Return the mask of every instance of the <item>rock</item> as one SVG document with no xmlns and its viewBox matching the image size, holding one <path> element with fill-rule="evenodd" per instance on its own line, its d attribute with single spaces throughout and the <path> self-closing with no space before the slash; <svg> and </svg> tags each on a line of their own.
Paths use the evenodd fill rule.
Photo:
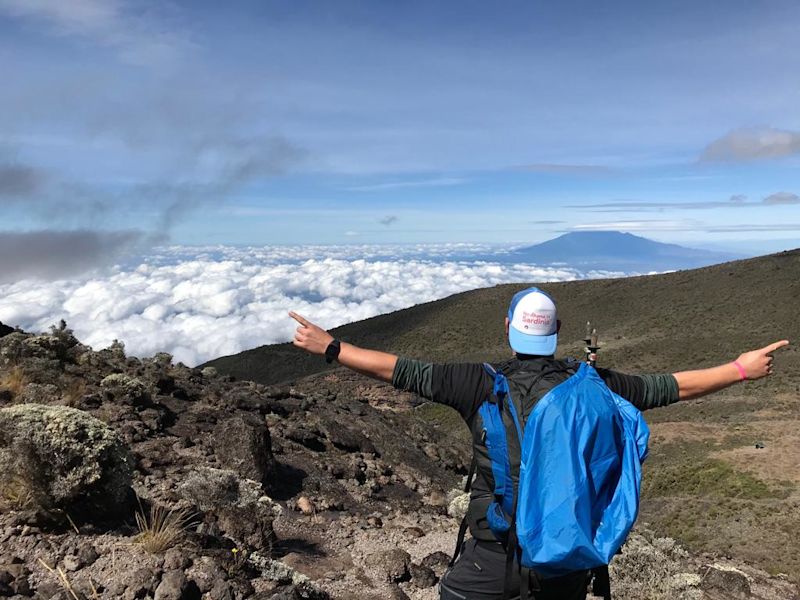
<svg viewBox="0 0 800 600">
<path fill-rule="evenodd" d="M 155 591 L 154 600 L 182 600 L 199 599 L 201 595 L 199 590 L 193 581 L 191 585 L 184 573 L 180 570 L 171 570 L 165 573 Z"/>
<path fill-rule="evenodd" d="M 447 507 L 448 504 L 446 496 L 439 490 L 433 490 L 430 494 L 426 499 L 427 504 L 431 506 L 438 507 Z"/>
<path fill-rule="evenodd" d="M 193 564 L 186 572 L 188 579 L 194 582 L 201 593 L 208 593 L 214 586 L 217 581 L 221 581 L 226 579 L 226 574 L 212 557 L 203 556 L 196 559 Z"/>
<path fill-rule="evenodd" d="M 234 590 L 228 582 L 220 580 L 216 582 L 207 595 L 208 600 L 235 600 Z"/>
<path fill-rule="evenodd" d="M 218 376 L 218 372 L 216 368 L 209 366 L 202 368 L 201 373 L 203 377 L 209 379 L 214 378 Z"/>
<path fill-rule="evenodd" d="M 733 567 L 717 564 L 707 566 L 703 576 L 702 585 L 703 589 L 708 590 L 714 590 L 722 592 L 726 598 L 735 599 L 746 599 L 751 597 L 751 593 L 750 578 L 743 572 Z"/>
<path fill-rule="evenodd" d="M 409 596 L 397 585 L 392 585 L 389 589 L 387 600 L 410 600 Z"/>
<path fill-rule="evenodd" d="M 99 557 L 99 556 L 94 546 L 90 545 L 81 545 L 77 553 L 77 557 L 79 560 L 82 566 L 89 566 L 93 564 Z"/>
<path fill-rule="evenodd" d="M 62 508 L 72 515 L 81 514 L 116 513 L 126 505 L 130 488 L 133 462 L 129 451 L 113 430 L 101 421 L 82 411 L 67 407 L 26 404 L 0 409 L 0 482 L 22 477 L 30 484 L 35 502 L 44 508 Z"/>
<path fill-rule="evenodd" d="M 327 438 L 335 447 L 345 451 L 359 451 L 370 454 L 376 454 L 376 449 L 371 440 L 362 433 L 356 430 L 345 426 L 342 422 L 331 419 L 326 419 L 321 424 L 323 433 Z"/>
<path fill-rule="evenodd" d="M 470 497 L 469 493 L 464 493 L 459 490 L 455 490 L 455 493 L 448 494 L 447 515 L 456 519 L 462 519 L 466 513 L 468 508 Z"/>
<path fill-rule="evenodd" d="M 174 547 L 167 549 L 164 555 L 164 559 L 163 568 L 166 570 L 183 570 L 189 567 L 192 561 L 185 553 L 184 549 L 177 547 Z"/>
<path fill-rule="evenodd" d="M 148 595 L 152 594 L 158 584 L 160 573 L 153 569 L 144 567 L 135 570 L 126 577 L 127 587 L 123 595 L 124 600 L 133 600 L 146 597 Z"/>
<path fill-rule="evenodd" d="M 115 373 L 105 377 L 101 382 L 101 387 L 117 401 L 136 406 L 145 406 L 150 404 L 150 395 L 146 386 L 139 380 L 120 373 Z"/>
<path fill-rule="evenodd" d="M 426 566 L 412 563 L 409 567 L 409 572 L 411 576 L 412 585 L 422 589 L 431 587 L 435 585 L 438 578 L 432 569 Z"/>
<path fill-rule="evenodd" d="M 451 557 L 442 551 L 438 551 L 425 556 L 421 563 L 424 566 L 431 568 L 437 576 L 441 578 L 449 564 Z"/>
<path fill-rule="evenodd" d="M 215 514 L 222 532 L 242 546 L 257 549 L 270 548 L 274 537 L 272 524 L 282 509 L 268 497 L 263 495 L 261 486 L 258 482 L 239 478 L 234 471 L 201 467 L 190 473 L 178 489 L 181 495 L 195 504 L 202 510 Z"/>
<path fill-rule="evenodd" d="M 234 471 L 244 478 L 266 483 L 273 470 L 274 463 L 271 448 L 269 431 L 264 420 L 249 414 L 241 414 L 219 421 L 214 430 L 214 452 L 220 464 L 224 467 Z"/>
<path fill-rule="evenodd" d="M 411 558 L 408 552 L 398 548 L 394 548 L 388 550 L 380 551 L 368 556 L 365 563 L 372 569 L 377 572 L 382 579 L 389 582 L 395 582 L 408 581 L 410 577 L 409 570 L 409 566 L 411 562 Z"/>
<path fill-rule="evenodd" d="M 64 569 L 69 572 L 73 572 L 78 570 L 83 566 L 82 563 L 78 557 L 73 555 L 66 555 L 63 560 Z"/>
<path fill-rule="evenodd" d="M 305 496 L 301 496 L 296 503 L 297 507 L 302 513 L 306 515 L 312 515 L 315 511 L 314 506 L 310 499 Z"/>
</svg>

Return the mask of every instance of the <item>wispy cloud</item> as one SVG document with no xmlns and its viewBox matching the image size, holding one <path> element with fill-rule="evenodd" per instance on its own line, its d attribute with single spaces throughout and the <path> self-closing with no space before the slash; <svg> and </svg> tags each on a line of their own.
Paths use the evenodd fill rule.
<svg viewBox="0 0 800 600">
<path fill-rule="evenodd" d="M 162 16 L 156 16 L 151 8 L 134 7 L 124 0 L 71 0 L 67 2 L 59 0 L 0 0 L 0 11 L 17 18 L 22 18 L 44 26 L 51 32 L 57 35 L 79 37 L 112 49 L 126 62 L 133 64 L 159 66 L 174 60 L 190 45 L 185 34 L 167 24 Z"/>
<path fill-rule="evenodd" d="M 466 183 L 470 180 L 464 178 L 446 177 L 437 178 L 403 181 L 396 181 L 349 187 L 345 189 L 348 191 L 367 192 L 382 191 L 410 188 L 437 187 L 458 186 Z"/>
<path fill-rule="evenodd" d="M 796 194 L 788 192 L 778 192 L 766 197 L 763 201 L 764 204 L 769 205 L 789 205 L 800 204 L 800 197 Z"/>
<path fill-rule="evenodd" d="M 720 138 L 710 143 L 703 151 L 700 157 L 700 162 L 731 162 L 778 158 L 800 154 L 800 132 L 768 128 L 740 128 L 732 131 Z"/>
<path fill-rule="evenodd" d="M 725 208 L 746 208 L 794 204 L 800 204 L 800 196 L 790 192 L 777 192 L 766 197 L 760 201 L 747 202 L 747 195 L 735 194 L 728 201 L 662 202 L 654 202 L 630 200 L 623 200 L 604 203 L 570 205 L 566 208 L 575 208 L 588 209 L 594 212 L 602 212 L 659 211 L 667 209 L 702 210 Z"/>
<path fill-rule="evenodd" d="M 570 175 L 603 175 L 610 174 L 615 171 L 611 168 L 606 166 L 585 164 L 567 164 L 545 163 L 534 163 L 536 164 L 522 165 L 515 168 L 519 170 L 543 173 Z"/>
<path fill-rule="evenodd" d="M 738 232 L 742 233 L 759 232 L 800 232 L 800 222 L 796 223 L 737 224 L 727 225 L 710 225 L 704 222 L 695 220 L 624 220 L 579 224 L 572 227 L 566 231 L 617 231 L 646 233 L 651 232 L 684 232 L 725 233 Z"/>
</svg>

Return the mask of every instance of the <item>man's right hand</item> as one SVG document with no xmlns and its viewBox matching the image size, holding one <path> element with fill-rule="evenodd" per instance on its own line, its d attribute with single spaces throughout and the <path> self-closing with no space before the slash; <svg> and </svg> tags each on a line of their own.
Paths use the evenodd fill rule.
<svg viewBox="0 0 800 600">
<path fill-rule="evenodd" d="M 365 375 L 388 382 L 392 381 L 393 374 L 397 361 L 397 356 L 384 352 L 360 348 L 349 343 L 341 342 L 339 355 L 337 361 L 342 365 Z M 327 348 L 334 339 L 328 332 L 293 311 L 289 311 L 289 316 L 299 323 L 293 341 L 294 345 L 310 353 L 318 355 L 324 355 Z"/>
<path fill-rule="evenodd" d="M 294 345 L 305 350 L 310 353 L 320 355 L 324 355 L 327 348 L 334 339 L 327 331 L 312 323 L 297 313 L 289 311 L 288 315 L 300 324 L 297 328 L 295 334 L 293 341 Z"/>
</svg>

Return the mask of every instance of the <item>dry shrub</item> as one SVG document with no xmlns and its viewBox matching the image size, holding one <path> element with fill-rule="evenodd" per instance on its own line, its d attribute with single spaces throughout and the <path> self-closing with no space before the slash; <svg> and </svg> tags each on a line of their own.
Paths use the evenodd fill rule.
<svg viewBox="0 0 800 600">
<path fill-rule="evenodd" d="M 611 581 L 615 599 L 621 600 L 698 600 L 703 597 L 698 587 L 700 578 L 688 562 L 689 554 L 671 538 L 659 538 L 652 535 L 649 531 L 641 530 L 631 534 L 621 553 L 615 557 L 611 564 Z"/>
<path fill-rule="evenodd" d="M 5 480 L 0 483 L 0 512 L 19 510 L 23 510 L 33 505 L 35 499 L 31 483 L 25 478 L 19 475 L 11 475 Z"/>
<path fill-rule="evenodd" d="M 6 374 L 0 379 L 0 388 L 4 388 L 10 391 L 13 397 L 17 397 L 29 382 L 28 378 L 21 367 L 15 366 Z"/>
<path fill-rule="evenodd" d="M 134 541 L 149 553 L 156 554 L 162 553 L 182 538 L 193 521 L 194 513 L 187 508 L 172 510 L 163 506 L 153 505 L 147 514 L 140 504 L 140 510 L 136 512 L 136 522 L 139 532 Z"/>
<path fill-rule="evenodd" d="M 86 391 L 86 385 L 84 380 L 80 379 L 75 379 L 64 389 L 63 396 L 65 405 L 74 408 L 78 408 L 81 400 L 84 396 Z"/>
</svg>

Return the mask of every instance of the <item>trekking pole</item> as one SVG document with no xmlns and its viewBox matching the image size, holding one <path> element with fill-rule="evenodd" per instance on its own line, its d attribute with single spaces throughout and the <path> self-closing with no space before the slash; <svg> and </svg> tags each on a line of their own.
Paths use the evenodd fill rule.
<svg viewBox="0 0 800 600">
<path fill-rule="evenodd" d="M 584 342 L 586 343 L 585 352 L 585 359 L 588 364 L 593 367 L 596 365 L 597 353 L 599 349 L 597 329 L 593 328 L 590 321 L 587 321 Z"/>
</svg>

